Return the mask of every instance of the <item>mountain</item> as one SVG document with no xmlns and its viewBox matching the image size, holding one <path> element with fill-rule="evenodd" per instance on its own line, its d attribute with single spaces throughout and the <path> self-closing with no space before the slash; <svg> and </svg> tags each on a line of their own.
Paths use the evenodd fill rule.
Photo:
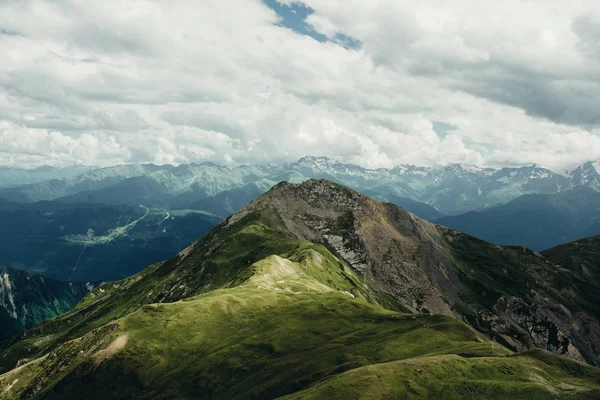
<svg viewBox="0 0 600 400">
<path fill-rule="evenodd" d="M 102 281 L 126 278 L 150 264 L 167 259 L 187 246 L 219 222 L 220 218 L 203 212 L 182 210 L 174 211 L 144 207 L 99 205 L 91 204 L 68 205 L 54 202 L 43 202 L 31 204 L 18 204 L 5 202 L 0 205 L 0 265 L 10 266 L 62 280 L 91 281 Z"/>
<path fill-rule="evenodd" d="M 253 183 L 218 193 L 218 194 L 195 202 L 189 205 L 188 208 L 198 210 L 203 210 L 219 216 L 225 217 L 237 211 L 247 204 L 267 191 L 274 183 L 271 181 L 263 182 Z M 375 199 L 388 202 L 395 204 L 420 217 L 432 221 L 444 216 L 436 209 L 424 203 L 418 202 L 411 199 L 392 195 L 383 196 L 377 192 L 373 192 L 365 191 L 364 194 L 370 195 Z M 300 180 L 300 182 L 304 181 L 305 179 Z"/>
<path fill-rule="evenodd" d="M 144 204 L 150 206 L 180 205 L 189 203 L 199 198 L 214 195 L 218 193 L 259 179 L 267 173 L 269 167 L 259 167 L 245 166 L 232 169 L 209 163 L 176 166 L 169 165 L 137 164 L 123 165 L 93 170 L 70 179 L 56 180 L 10 188 L 0 189 L 0 197 L 10 201 L 26 203 L 64 198 L 64 202 L 77 203 L 85 202 L 117 204 Z"/>
<path fill-rule="evenodd" d="M 518 198 L 506 204 L 477 212 L 471 212 L 460 215 L 440 218 L 436 222 L 496 244 L 507 245 L 522 245 L 540 251 L 575 239 L 589 236 L 600 233 L 600 193 L 590 188 L 584 187 L 578 187 L 571 190 L 549 195 L 526 195 Z"/>
<path fill-rule="evenodd" d="M 80 175 L 93 168 L 76 165 L 63 168 L 58 168 L 47 166 L 41 167 L 34 169 L 25 169 L 5 167 L 0 167 L 0 188 L 5 187 L 25 185 L 54 179 L 58 180 L 71 178 Z"/>
<path fill-rule="evenodd" d="M 0 341 L 13 335 L 34 327 L 45 320 L 55 317 L 72 309 L 85 295 L 92 287 L 88 284 L 73 282 L 68 283 L 29 274 L 25 272 L 4 267 L 0 267 Z"/>
<path fill-rule="evenodd" d="M 0 197 L 6 200 L 14 202 L 28 203 L 53 200 L 84 191 L 93 190 L 99 190 L 111 186 L 131 177 L 150 173 L 157 166 L 147 165 L 132 164 L 91 170 L 69 178 L 45 180 L 41 182 L 0 189 Z"/>
<path fill-rule="evenodd" d="M 125 281 L 105 283 L 86 296 L 70 313 L 49 321 L 0 345 L 0 398 L 69 399 L 85 394 L 97 398 L 177 398 L 270 399 L 288 395 L 292 398 L 415 398 L 563 398 L 595 399 L 600 395 L 600 370 L 557 354 L 594 363 L 599 360 L 597 328 L 598 303 L 591 303 L 576 275 L 525 249 L 494 246 L 452 230 L 425 221 L 389 203 L 380 203 L 332 182 L 311 180 L 298 185 L 283 182 L 230 217 L 174 258 L 152 266 Z M 520 354 L 510 350 L 540 346 L 552 351 L 532 350 Z M 473 324 L 483 335 L 452 316 Z M 579 331 L 594 323 L 590 334 Z M 489 334 L 505 344 L 489 341 Z"/>
<path fill-rule="evenodd" d="M 590 187 L 596 190 L 600 190 L 600 160 L 594 162 L 588 162 L 578 167 L 569 173 L 572 182 L 571 185 L 574 186 L 583 186 Z"/>
<path fill-rule="evenodd" d="M 456 164 L 439 168 L 429 168 L 403 165 L 390 169 L 369 169 L 350 164 L 343 164 L 328 158 L 307 156 L 293 163 L 251 166 L 245 165 L 231 168 L 208 163 L 173 166 L 169 165 L 133 164 L 92 170 L 78 176 L 61 180 L 55 180 L 15 187 L 0 189 L 0 198 L 23 203 L 59 199 L 64 202 L 75 203 L 85 202 L 114 204 L 143 205 L 162 208 L 191 208 L 203 203 L 218 204 L 220 195 L 230 204 L 218 210 L 217 214 L 236 211 L 233 207 L 250 200 L 250 194 L 263 193 L 279 181 L 301 182 L 308 179 L 327 179 L 366 193 L 380 200 L 408 199 L 429 205 L 442 214 L 451 215 L 482 209 L 505 203 L 525 194 L 550 194 L 581 186 L 597 189 L 600 177 L 595 169 L 600 163 L 587 163 L 563 175 L 538 166 L 496 169 Z"/>
</svg>

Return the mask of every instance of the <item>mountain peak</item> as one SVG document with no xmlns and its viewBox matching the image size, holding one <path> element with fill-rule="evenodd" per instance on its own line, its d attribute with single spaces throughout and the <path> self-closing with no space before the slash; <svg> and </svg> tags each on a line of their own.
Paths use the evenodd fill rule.
<svg viewBox="0 0 600 400">
<path fill-rule="evenodd" d="M 353 190 L 324 179 L 310 179 L 298 184 L 282 182 L 226 220 L 223 225 L 230 229 L 258 215 L 269 227 L 292 237 L 324 246 L 337 257 L 360 273 L 373 286 L 399 300 L 411 311 L 450 315 L 463 318 L 464 314 L 453 307 L 458 302 L 473 310 L 483 306 L 504 321 L 487 333 L 500 337 L 516 349 L 529 347 L 533 342 L 537 346 L 548 347 L 542 336 L 520 340 L 507 333 L 513 329 L 523 329 L 519 322 L 504 320 L 497 310 L 517 312 L 534 313 L 535 307 L 546 307 L 540 304 L 529 310 L 527 302 L 538 304 L 535 293 L 551 293 L 555 272 L 546 261 L 536 253 L 518 248 L 505 248 L 492 245 L 459 232 L 423 220 L 393 204 L 377 202 Z M 562 336 L 577 339 L 571 325 L 557 323 Z M 474 323 L 486 332 L 491 322 L 484 317 L 472 317 L 484 319 Z M 478 305 L 465 305 L 461 299 L 475 297 Z M 582 355 L 574 347 L 569 355 L 581 361 Z M 584 351 L 588 344 L 580 342 L 576 346 Z M 480 262 L 473 258 L 473 253 L 485 257 Z M 538 276 L 537 268 L 544 269 L 544 273 Z M 485 282 L 495 282 L 491 287 Z"/>
<path fill-rule="evenodd" d="M 322 214 L 321 210 L 330 215 L 345 211 L 350 211 L 358 208 L 360 204 L 366 204 L 368 197 L 346 187 L 324 179 L 309 179 L 299 183 L 281 182 L 275 185 L 267 192 L 230 217 L 231 221 L 236 221 L 246 215 L 259 209 L 274 208 L 284 220 L 293 220 L 299 215 L 317 212 L 316 216 Z"/>
<path fill-rule="evenodd" d="M 325 168 L 331 165 L 340 164 L 339 162 L 331 158 L 323 156 L 309 156 L 307 155 L 298 160 L 295 164 L 302 165 L 310 166 L 312 167 Z"/>
</svg>

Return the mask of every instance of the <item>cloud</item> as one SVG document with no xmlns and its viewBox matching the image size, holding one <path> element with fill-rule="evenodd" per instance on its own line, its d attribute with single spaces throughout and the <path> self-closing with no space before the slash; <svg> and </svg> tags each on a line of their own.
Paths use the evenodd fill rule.
<svg viewBox="0 0 600 400">
<path fill-rule="evenodd" d="M 104 165 L 131 162 L 179 163 L 209 161 L 228 164 L 292 161 L 307 154 L 328 156 L 373 167 L 388 167 L 403 163 L 437 165 L 457 162 L 496 166 L 538 163 L 558 170 L 600 157 L 599 126 L 599 6 L 592 2 L 523 2 L 515 0 L 482 6 L 479 1 L 303 0 L 270 1 L 232 0 L 227 2 L 180 0 L 167 3 L 148 0 L 109 0 L 84 4 L 74 0 L 26 0 L 0 4 L 0 164 L 23 166 L 82 164 Z"/>
</svg>

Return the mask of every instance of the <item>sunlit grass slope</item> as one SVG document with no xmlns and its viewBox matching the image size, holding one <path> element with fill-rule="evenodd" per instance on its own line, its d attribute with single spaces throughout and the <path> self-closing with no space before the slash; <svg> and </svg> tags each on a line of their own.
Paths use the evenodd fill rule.
<svg viewBox="0 0 600 400">
<path fill-rule="evenodd" d="M 45 394 L 50 398 L 78 397 L 78 393 L 96 393 L 99 397 L 126 398 L 142 396 L 184 398 L 210 397 L 227 398 L 272 398 L 296 391 L 326 376 L 371 364 L 421 356 L 451 353 L 470 357 L 508 354 L 505 349 L 481 338 L 474 330 L 449 317 L 405 314 L 382 308 L 373 293 L 358 275 L 340 263 L 322 247 L 300 242 L 298 248 L 285 258 L 274 255 L 254 263 L 241 277 L 239 286 L 216 290 L 177 303 L 148 305 L 116 322 L 63 345 L 48 355 L 3 378 L 5 384 L 20 379 L 8 392 L 16 394 L 34 384 L 49 388 Z"/>
<path fill-rule="evenodd" d="M 359 368 L 336 375 L 300 392 L 282 398 L 282 400 L 321 399 L 335 400 L 374 399 L 429 399 L 434 398 L 447 400 L 462 399 L 500 400 L 511 399 L 515 400 L 552 399 L 598 399 L 600 374 L 597 370 L 541 350 L 534 350 L 521 355 L 506 357 L 487 357 L 465 358 L 455 355 L 432 356 L 372 365 Z"/>
</svg>

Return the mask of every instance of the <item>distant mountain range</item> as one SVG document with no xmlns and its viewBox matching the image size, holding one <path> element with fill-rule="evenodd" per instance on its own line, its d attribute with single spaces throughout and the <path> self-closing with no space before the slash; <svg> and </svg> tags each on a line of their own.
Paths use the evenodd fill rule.
<svg viewBox="0 0 600 400">
<path fill-rule="evenodd" d="M 61 168 L 57 168 L 49 166 L 45 166 L 33 169 L 25 169 L 6 167 L 0 166 L 0 188 L 5 187 L 17 186 L 55 179 L 65 179 L 72 178 L 95 168 L 89 167 L 78 165 Z"/>
<path fill-rule="evenodd" d="M 36 275 L 29 274 L 23 271 L 0 267 L 0 341 L 26 329 L 30 329 L 47 319 L 55 317 L 72 309 L 85 295 L 85 294 L 94 287 L 90 284 L 75 282 L 62 282 Z"/>
<path fill-rule="evenodd" d="M 0 189 L 0 197 L 10 201 L 26 203 L 47 200 L 75 203 L 89 202 L 96 203 L 144 205 L 171 209 L 178 208 L 195 208 L 206 209 L 218 215 L 227 215 L 281 181 L 299 182 L 312 178 L 324 178 L 366 193 L 379 200 L 394 202 L 402 198 L 426 204 L 445 215 L 453 215 L 506 203 L 524 194 L 551 194 L 582 186 L 600 190 L 600 162 L 588 162 L 562 175 L 538 166 L 496 169 L 456 164 L 441 168 L 429 168 L 403 165 L 390 169 L 369 169 L 350 164 L 343 164 L 328 158 L 307 156 L 294 163 L 245 166 L 230 168 L 209 163 L 174 166 L 169 165 L 133 164 L 91 170 L 77 176 Z"/>
<path fill-rule="evenodd" d="M 33 204 L 4 203 L 0 203 L 0 266 L 14 267 L 65 281 L 100 281 L 120 279 L 130 276 L 149 264 L 162 261 L 176 254 L 214 226 L 221 218 L 201 211 L 172 211 L 139 206 L 83 204 L 66 204 L 54 202 L 41 202 Z"/>
<path fill-rule="evenodd" d="M 564 192 L 545 195 L 524 195 L 503 205 L 492 207 L 482 211 L 472 211 L 465 214 L 440 218 L 436 222 L 496 244 L 509 245 L 524 245 L 539 252 L 559 244 L 600 233 L 600 193 L 590 188 L 581 186 Z"/>
</svg>

